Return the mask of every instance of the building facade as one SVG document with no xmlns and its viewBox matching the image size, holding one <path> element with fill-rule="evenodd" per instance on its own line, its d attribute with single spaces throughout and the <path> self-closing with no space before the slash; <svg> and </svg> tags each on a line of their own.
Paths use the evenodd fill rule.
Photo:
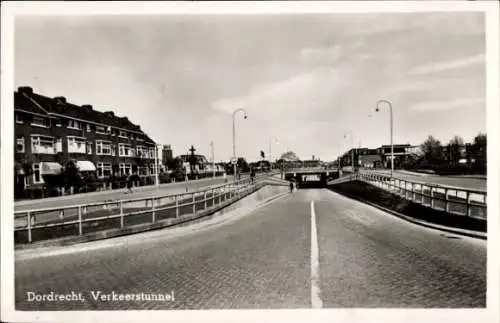
<svg viewBox="0 0 500 323">
<path fill-rule="evenodd" d="M 15 175 L 16 191 L 40 188 L 50 184 L 63 186 L 60 182 L 55 184 L 53 179 L 73 169 L 79 179 L 84 178 L 104 183 L 112 178 L 123 177 L 135 173 L 144 178 L 155 176 L 156 143 L 147 136 L 138 125 L 133 124 L 127 117 L 116 116 L 113 111 L 101 112 L 93 109 L 91 105 L 77 105 L 67 102 L 65 97 L 56 97 L 52 98 L 34 93 L 31 87 L 19 87 L 14 94 L 15 134 Z"/>
</svg>

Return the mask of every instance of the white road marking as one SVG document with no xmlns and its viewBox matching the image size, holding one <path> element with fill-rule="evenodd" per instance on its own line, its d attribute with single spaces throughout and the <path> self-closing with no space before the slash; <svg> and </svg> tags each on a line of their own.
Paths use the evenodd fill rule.
<svg viewBox="0 0 500 323">
<path fill-rule="evenodd" d="M 319 253 L 317 232 L 316 219 L 314 204 L 314 201 L 311 201 L 310 206 L 311 204 L 311 300 L 312 308 L 322 308 L 323 306 L 322 301 L 320 296 L 319 279 Z"/>
</svg>

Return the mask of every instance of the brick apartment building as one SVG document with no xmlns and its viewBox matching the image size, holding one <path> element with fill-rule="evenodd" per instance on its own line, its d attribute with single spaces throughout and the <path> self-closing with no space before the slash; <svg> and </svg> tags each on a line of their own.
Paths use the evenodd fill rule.
<svg viewBox="0 0 500 323">
<path fill-rule="evenodd" d="M 64 170 L 73 169 L 80 179 L 94 180 L 105 185 L 110 179 L 136 173 L 144 179 L 155 176 L 155 151 L 156 143 L 143 132 L 139 126 L 134 124 L 125 117 L 116 116 L 112 111 L 102 112 L 93 109 L 91 105 L 77 105 L 70 103 L 63 97 L 52 98 L 34 93 L 31 87 L 19 87 L 14 94 L 15 132 L 15 190 L 18 196 L 29 190 L 43 189 L 51 184 L 62 190 L 61 183 L 53 180 L 61 177 Z"/>
</svg>

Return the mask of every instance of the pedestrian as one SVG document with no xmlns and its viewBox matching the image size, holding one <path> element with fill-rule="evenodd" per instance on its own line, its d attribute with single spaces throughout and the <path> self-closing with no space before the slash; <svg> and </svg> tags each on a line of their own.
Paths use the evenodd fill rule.
<svg viewBox="0 0 500 323">
<path fill-rule="evenodd" d="M 250 175 L 252 184 L 254 183 L 255 173 L 254 168 L 253 170 L 252 168 L 251 173 Z"/>
<path fill-rule="evenodd" d="M 126 193 L 133 193 L 132 189 L 133 185 L 133 180 L 132 175 L 128 175 L 127 180 L 126 178 L 127 189 L 128 189 Z"/>
<path fill-rule="evenodd" d="M 293 181 L 290 181 L 289 188 L 290 186 L 290 193 L 294 192 L 293 191 L 294 185 Z"/>
</svg>

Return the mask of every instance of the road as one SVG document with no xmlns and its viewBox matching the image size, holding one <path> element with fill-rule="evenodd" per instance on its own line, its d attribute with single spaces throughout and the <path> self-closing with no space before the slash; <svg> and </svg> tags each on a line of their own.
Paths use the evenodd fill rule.
<svg viewBox="0 0 500 323">
<path fill-rule="evenodd" d="M 238 214 L 198 228 L 193 226 L 166 231 L 157 231 L 66 248 L 16 252 L 15 273 L 15 301 L 17 310 L 108 310 L 139 309 L 286 308 L 379 307 L 484 307 L 486 303 L 486 241 L 451 235 L 409 223 L 369 206 L 324 189 L 311 189 L 288 193 L 268 204 L 244 214 Z M 173 300 L 95 301 L 92 294 L 103 293 L 161 293 L 173 296 Z M 80 292 L 84 301 L 50 302 L 27 302 L 27 292 L 42 293 L 50 291 L 57 293 Z"/>
<path fill-rule="evenodd" d="M 223 184 L 225 180 L 221 176 L 214 179 L 206 179 L 175 183 L 163 184 L 158 188 L 154 186 L 146 186 L 137 188 L 132 194 L 124 194 L 128 189 L 122 189 L 99 192 L 85 193 L 65 196 L 61 197 L 32 200 L 27 200 L 15 203 L 15 211 L 19 211 L 75 205 L 92 203 L 109 200 L 122 199 L 130 199 L 164 195 L 186 192 L 186 188 L 191 191 L 212 185 Z M 227 176 L 228 181 L 232 180 L 234 176 Z M 246 175 L 242 175 L 241 178 L 249 177 Z"/>
<path fill-rule="evenodd" d="M 482 190 L 486 191 L 487 180 L 485 179 L 466 177 L 460 177 L 442 176 L 422 174 L 410 174 L 407 172 L 398 171 L 396 170 L 394 175 L 399 178 L 404 179 L 412 180 L 420 182 L 425 182 L 431 184 L 436 184 L 452 186 L 468 189 Z M 371 169 L 373 170 L 364 169 L 363 171 L 388 175 L 390 174 L 390 170 L 382 169 Z"/>
</svg>

